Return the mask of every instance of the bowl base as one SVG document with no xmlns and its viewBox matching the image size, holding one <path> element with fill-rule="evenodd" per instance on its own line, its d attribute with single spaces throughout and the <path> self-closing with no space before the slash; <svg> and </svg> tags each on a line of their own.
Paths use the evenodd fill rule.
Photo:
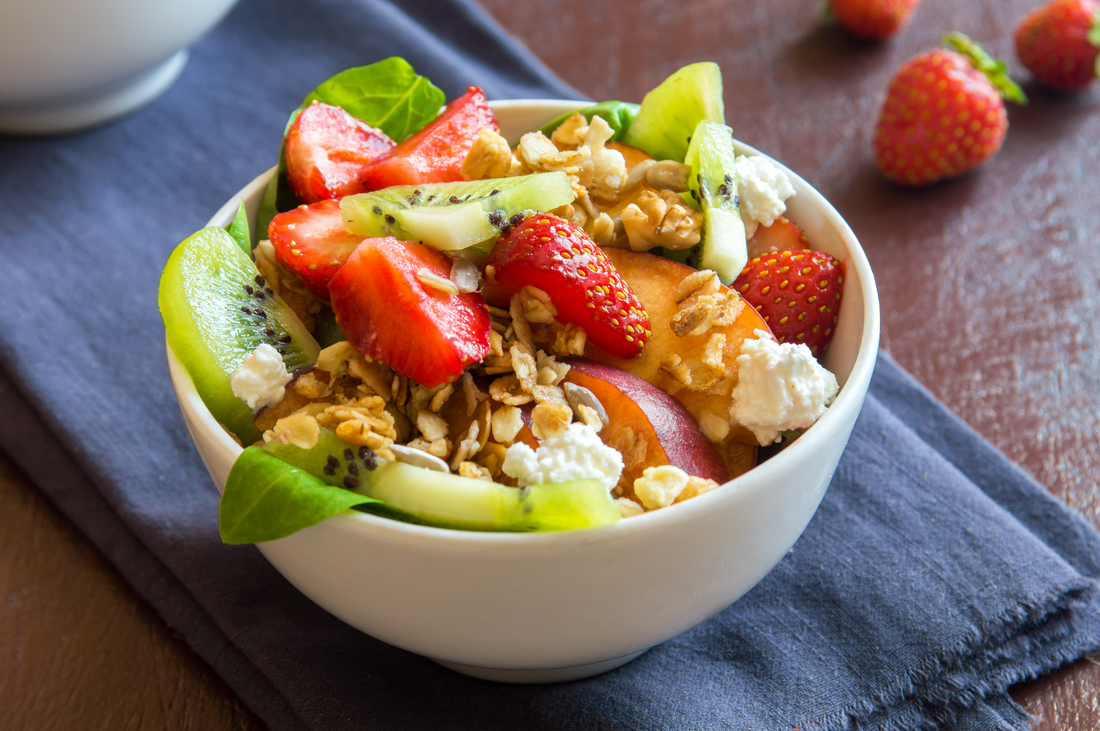
<svg viewBox="0 0 1100 731">
<path fill-rule="evenodd" d="M 608 660 L 599 662 L 560 668 L 540 669 L 503 669 L 479 667 L 433 659 L 437 663 L 456 672 L 477 678 L 496 682 L 520 684 L 539 684 L 564 682 L 583 679 L 604 673 L 619 667 L 638 657 L 650 648 Z"/>
<path fill-rule="evenodd" d="M 52 134 L 73 132 L 94 126 L 129 113 L 159 97 L 177 80 L 188 60 L 189 53 L 185 48 L 154 67 L 90 92 L 30 105 L 0 106 L 0 132 L 19 134 Z"/>
</svg>

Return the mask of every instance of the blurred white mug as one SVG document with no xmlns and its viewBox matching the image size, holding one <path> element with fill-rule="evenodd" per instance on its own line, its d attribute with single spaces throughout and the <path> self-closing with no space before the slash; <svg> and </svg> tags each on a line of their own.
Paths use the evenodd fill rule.
<svg viewBox="0 0 1100 731">
<path fill-rule="evenodd" d="M 219 22 L 238 0 L 0 0 L 0 132 L 42 134 L 69 132 L 98 124 L 128 113 L 149 102 L 168 89 L 183 70 L 188 58 L 187 48 Z"/>
</svg>

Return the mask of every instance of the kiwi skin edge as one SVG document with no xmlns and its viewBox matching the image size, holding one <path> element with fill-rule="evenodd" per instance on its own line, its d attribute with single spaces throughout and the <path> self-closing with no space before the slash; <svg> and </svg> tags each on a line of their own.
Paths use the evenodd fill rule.
<svg viewBox="0 0 1100 731">
<path fill-rule="evenodd" d="M 264 341 L 279 350 L 290 373 L 315 361 L 320 350 L 316 341 L 286 304 L 268 288 L 252 261 L 225 230 L 219 227 L 210 227 L 199 231 L 180 244 L 169 257 L 161 278 L 158 299 L 169 347 L 188 373 L 204 403 L 216 420 L 237 437 L 242 444 L 251 444 L 260 439 L 260 432 L 252 423 L 253 413 L 245 402 L 233 394 L 230 379 L 246 356 Z"/>
</svg>

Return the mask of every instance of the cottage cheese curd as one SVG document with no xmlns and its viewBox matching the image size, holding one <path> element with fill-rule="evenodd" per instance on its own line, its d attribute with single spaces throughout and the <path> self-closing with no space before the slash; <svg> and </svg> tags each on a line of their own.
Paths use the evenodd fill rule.
<svg viewBox="0 0 1100 731">
<path fill-rule="evenodd" d="M 603 444 L 596 431 L 586 424 L 575 422 L 560 434 L 543 440 L 537 451 L 522 443 L 514 443 L 507 450 L 502 468 L 504 474 L 516 478 L 522 486 L 562 482 L 581 479 L 598 479 L 609 491 L 616 485 L 624 466 L 622 455 L 616 450 Z"/>
<path fill-rule="evenodd" d="M 749 238 L 754 234 L 758 226 L 769 226 L 786 211 L 785 201 L 796 194 L 790 180 L 784 171 L 764 156 L 738 156 L 735 162 L 738 178 L 738 190 L 740 201 L 740 210 L 746 229 L 746 234 Z"/>
<path fill-rule="evenodd" d="M 292 378 L 285 365 L 281 354 L 273 347 L 266 343 L 261 343 L 252 353 L 247 356 L 231 378 L 230 384 L 234 395 L 246 402 L 253 411 L 281 402 L 285 394 L 285 388 Z"/>
<path fill-rule="evenodd" d="M 732 393 L 731 417 L 751 430 L 762 445 L 780 441 L 782 431 L 811 427 L 823 414 L 839 390 L 835 376 L 820 365 L 805 344 L 776 343 L 767 331 L 755 330 L 757 339 L 744 341 L 738 359 L 738 382 Z"/>
</svg>

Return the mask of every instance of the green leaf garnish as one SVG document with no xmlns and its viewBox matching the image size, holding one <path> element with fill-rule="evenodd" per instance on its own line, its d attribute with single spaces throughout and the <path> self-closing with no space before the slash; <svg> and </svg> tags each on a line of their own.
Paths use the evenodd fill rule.
<svg viewBox="0 0 1100 731">
<path fill-rule="evenodd" d="M 248 218 L 243 198 L 241 197 L 238 210 L 232 222 L 225 229 L 247 255 L 251 250 L 251 243 Z"/>
<path fill-rule="evenodd" d="M 308 472 L 293 466 L 259 447 L 249 446 L 238 457 L 229 473 L 219 507 L 219 528 L 223 542 L 231 544 L 254 543 L 278 539 L 323 521 L 339 513 L 357 506 L 378 502 L 374 499 L 339 487 L 331 486 Z"/>
<path fill-rule="evenodd" d="M 994 59 L 978 44 L 963 33 L 955 31 L 944 36 L 944 41 L 955 50 L 964 55 L 977 70 L 985 74 L 991 83 L 1000 93 L 1002 98 L 1022 105 L 1027 104 L 1027 98 L 1022 89 L 1009 77 L 1009 67 L 1006 62 Z"/>
<path fill-rule="evenodd" d="M 303 100 L 299 110 L 316 100 L 344 108 L 347 112 L 385 133 L 398 143 L 436 117 L 445 101 L 445 95 L 425 77 L 418 75 L 410 64 L 402 58 L 392 57 L 370 65 L 348 69 L 335 75 L 321 84 Z"/>
<path fill-rule="evenodd" d="M 639 104 L 617 101 L 606 101 L 570 112 L 561 115 L 539 129 L 548 138 L 568 118 L 575 113 L 581 113 L 589 123 L 595 115 L 604 119 L 615 133 L 611 139 L 617 142 L 622 141 L 640 108 Z"/>
</svg>

